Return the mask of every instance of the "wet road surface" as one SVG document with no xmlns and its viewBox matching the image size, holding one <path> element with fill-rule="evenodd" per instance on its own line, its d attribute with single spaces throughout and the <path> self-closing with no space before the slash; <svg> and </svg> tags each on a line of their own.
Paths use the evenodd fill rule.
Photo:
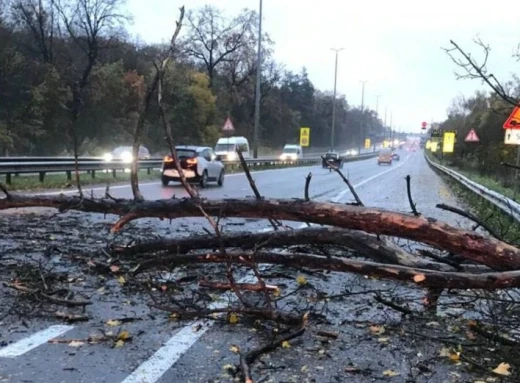
<svg viewBox="0 0 520 383">
<path fill-rule="evenodd" d="M 0 382 L 120 382 L 124 383 L 211 382 L 229 382 L 232 378 L 223 366 L 238 363 L 238 357 L 229 350 L 233 344 L 245 349 L 258 346 L 269 331 L 241 323 L 233 325 L 205 320 L 190 323 L 166 320 L 167 315 L 150 311 L 143 300 L 125 298 L 124 302 L 106 300 L 86 308 L 93 321 L 66 326 L 57 321 L 31 320 L 23 324 L 3 323 L 0 334 Z M 399 321 L 399 315 L 384 313 L 377 307 L 368 305 L 358 298 L 330 304 L 326 308 L 335 314 L 328 323 L 318 325 L 314 330 L 322 327 L 339 333 L 339 339 L 333 343 L 320 341 L 313 335 L 295 341 L 289 349 L 280 349 L 263 358 L 263 362 L 252 372 L 270 382 L 368 382 L 390 369 L 404 376 L 413 358 L 418 359 L 417 350 L 408 351 L 410 360 L 403 359 L 403 346 L 397 341 L 376 345 L 378 360 L 373 360 L 374 342 L 364 329 L 356 325 L 356 320 L 377 322 L 383 320 Z M 393 166 L 378 166 L 375 159 L 346 163 L 344 170 L 365 205 L 405 212 L 410 210 L 406 189 L 405 175 L 412 175 L 412 193 L 418 209 L 423 215 L 454 223 L 468 224 L 434 208 L 437 202 L 457 205 L 457 201 L 442 180 L 428 167 L 421 153 L 406 153 Z M 310 190 L 311 199 L 341 203 L 353 202 L 353 198 L 341 179 L 335 174 L 316 166 L 312 167 L 262 171 L 253 174 L 261 194 L 268 198 L 297 198 L 303 196 L 305 178 L 310 171 L 313 175 Z M 135 337 L 121 349 L 103 343 L 73 347 L 67 344 L 48 344 L 47 340 L 61 336 L 67 339 L 84 339 L 100 330 L 117 332 L 123 328 Z M 312 281 L 330 294 L 337 294 L 349 286 L 390 287 L 399 289 L 400 285 L 387 282 L 367 281 L 361 276 L 331 273 Z M 251 196 L 252 192 L 243 173 L 227 175 L 224 187 L 212 186 L 201 191 L 203 197 L 215 199 Z M 134 228 L 146 227 L 151 231 L 167 228 L 168 235 L 180 235 L 182 226 L 200 230 L 207 223 L 202 219 L 196 218 L 169 223 L 145 219 L 132 223 Z M 180 186 L 164 187 L 157 182 L 140 185 L 146 199 L 156 199 L 187 196 Z M 229 230 L 270 230 L 266 220 L 230 220 Z M 109 318 L 136 317 L 140 320 L 114 327 L 105 326 Z M 115 198 L 131 197 L 130 187 L 111 188 L 111 193 Z M 371 373 L 352 376 L 344 369 L 353 365 Z M 425 345 L 419 355 L 433 357 L 436 352 Z M 439 382 L 450 381 L 448 372 L 439 370 Z M 288 289 L 294 286 L 294 281 L 274 281 Z M 297 310 L 298 302 L 285 302 L 289 310 Z M 104 195 L 105 187 L 93 188 L 95 194 Z M 106 217 L 106 221 L 113 221 L 116 217 Z"/>
</svg>

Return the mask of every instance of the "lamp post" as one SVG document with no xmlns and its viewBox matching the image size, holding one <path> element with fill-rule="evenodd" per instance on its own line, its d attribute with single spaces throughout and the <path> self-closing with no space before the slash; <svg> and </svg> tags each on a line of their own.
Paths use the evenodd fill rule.
<svg viewBox="0 0 520 383">
<path fill-rule="evenodd" d="M 256 64 L 256 85 L 255 104 L 254 125 L 253 150 L 253 154 L 254 158 L 258 158 L 259 129 L 260 115 L 260 100 L 261 92 L 260 94 L 261 71 L 261 49 L 262 27 L 262 6 L 263 1 L 259 0 L 259 13 L 258 36 L 257 61 Z"/>
<path fill-rule="evenodd" d="M 331 48 L 331 50 L 335 52 L 335 66 L 334 85 L 333 98 L 332 119 L 330 145 L 330 149 L 333 150 L 334 148 L 334 141 L 335 127 L 336 105 L 336 93 L 337 77 L 338 55 L 339 52 L 345 48 L 341 48 L 337 49 Z"/>
</svg>

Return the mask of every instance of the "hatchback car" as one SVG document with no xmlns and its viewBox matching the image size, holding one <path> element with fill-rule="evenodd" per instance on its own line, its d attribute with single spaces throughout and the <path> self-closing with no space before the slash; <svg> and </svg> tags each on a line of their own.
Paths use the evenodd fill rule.
<svg viewBox="0 0 520 383">
<path fill-rule="evenodd" d="M 208 182 L 216 182 L 218 186 L 222 186 L 224 182 L 225 172 L 224 164 L 217 158 L 212 148 L 208 147 L 194 146 L 177 146 L 176 149 L 178 159 L 187 181 L 191 183 L 198 183 L 203 188 L 207 186 Z M 180 177 L 173 158 L 170 155 L 164 156 L 161 173 L 161 181 L 164 186 L 168 185 L 170 181 L 180 182 Z"/>
<path fill-rule="evenodd" d="M 385 163 L 391 165 L 392 165 L 392 151 L 388 148 L 384 148 L 380 150 L 377 160 L 379 166 L 381 163 Z"/>
<path fill-rule="evenodd" d="M 398 161 L 400 161 L 400 155 L 398 153 L 394 152 L 392 154 L 392 159 Z"/>
</svg>

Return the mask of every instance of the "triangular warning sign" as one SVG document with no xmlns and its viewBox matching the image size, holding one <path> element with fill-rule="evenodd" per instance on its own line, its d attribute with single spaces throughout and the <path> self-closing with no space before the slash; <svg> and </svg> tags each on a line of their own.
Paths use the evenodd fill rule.
<svg viewBox="0 0 520 383">
<path fill-rule="evenodd" d="M 467 135 L 465 139 L 465 142 L 479 142 L 479 138 L 475 130 L 473 129 L 471 129 Z"/>
<path fill-rule="evenodd" d="M 503 125 L 504 129 L 520 129 L 520 109 L 517 105 L 517 107 L 515 107 L 513 111 L 506 121 Z"/>
<path fill-rule="evenodd" d="M 235 129 L 233 123 L 232 123 L 230 118 L 228 117 L 226 120 L 222 129 L 222 131 L 234 131 Z"/>
</svg>

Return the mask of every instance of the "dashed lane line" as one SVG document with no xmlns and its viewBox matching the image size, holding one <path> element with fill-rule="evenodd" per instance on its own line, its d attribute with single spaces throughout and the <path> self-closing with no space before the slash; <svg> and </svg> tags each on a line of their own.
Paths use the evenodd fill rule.
<svg viewBox="0 0 520 383">
<path fill-rule="evenodd" d="M 55 325 L 35 333 L 28 337 L 22 339 L 10 345 L 0 349 L 0 357 L 9 358 L 14 358 L 24 354 L 29 351 L 43 344 L 56 337 L 60 336 L 74 328 L 74 326 L 60 325 Z"/>
</svg>

